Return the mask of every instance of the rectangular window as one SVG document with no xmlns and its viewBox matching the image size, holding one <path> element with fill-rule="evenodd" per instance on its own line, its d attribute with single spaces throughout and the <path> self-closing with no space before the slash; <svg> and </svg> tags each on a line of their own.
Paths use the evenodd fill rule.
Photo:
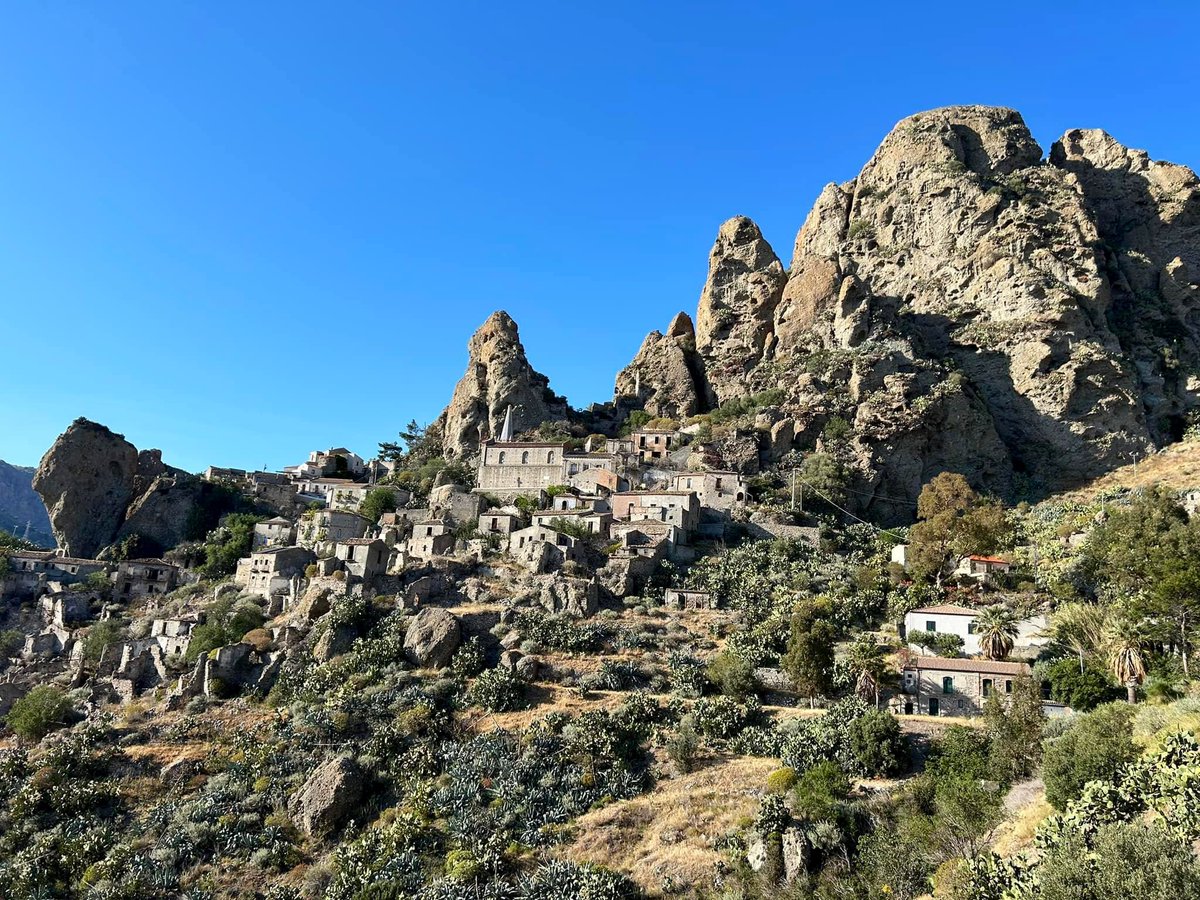
<svg viewBox="0 0 1200 900">
<path fill-rule="evenodd" d="M 942 678 L 942 690 L 944 694 L 950 694 L 954 693 L 954 681 L 952 676 L 947 676 Z"/>
<path fill-rule="evenodd" d="M 982 694 L 985 698 L 991 695 L 993 687 L 993 679 L 983 679 L 982 686 Z"/>
<path fill-rule="evenodd" d="M 1005 690 L 1006 694 L 1011 694 L 1013 691 L 1013 680 L 1006 680 L 1005 685 Z"/>
<path fill-rule="evenodd" d="M 973 635 L 977 633 L 977 627 L 976 622 L 972 621 L 968 623 L 967 631 L 969 635 Z"/>
<path fill-rule="evenodd" d="M 936 621 L 931 620 L 927 620 L 925 624 L 925 630 L 928 632 L 936 632 Z"/>
</svg>

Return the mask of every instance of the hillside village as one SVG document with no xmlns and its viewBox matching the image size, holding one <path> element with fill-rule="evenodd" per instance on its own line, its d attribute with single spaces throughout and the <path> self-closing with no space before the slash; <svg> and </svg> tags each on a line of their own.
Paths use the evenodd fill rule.
<svg viewBox="0 0 1200 900">
<path fill-rule="evenodd" d="M 1200 348 L 1179 324 L 1165 377 L 1160 330 L 1078 314 L 1090 302 L 1146 301 L 1143 257 L 1163 262 L 1153 280 L 1158 314 L 1196 302 L 1198 180 L 1094 133 L 1070 132 L 1045 162 L 1015 111 L 960 106 L 912 117 L 896 126 L 857 181 L 827 188 L 801 232 L 787 270 L 747 218 L 721 225 L 695 320 L 682 312 L 617 375 L 613 400 L 575 411 L 528 362 L 513 319 L 498 311 L 469 339 L 467 369 L 442 416 L 362 454 L 336 445 L 275 473 L 219 467 L 184 473 L 99 423 L 77 419 L 48 450 L 34 478 L 59 546 L 52 551 L 0 534 L 0 710 L 8 722 L 0 755 L 0 895 L 16 897 L 511 898 L 1085 898 L 1105 896 L 1128 859 L 1139 860 L 1148 899 L 1200 893 L 1200 672 L 1200 466 L 1194 388 Z M 1093 243 L 1110 218 L 1096 199 L 1104 167 L 1147 180 L 1163 209 L 1156 247 Z M 922 247 L 914 235 L 965 227 L 934 198 L 952 195 L 975 212 L 961 253 Z M 1027 298 L 990 321 L 985 288 Z M 1002 386 L 992 367 L 1000 357 L 1021 375 Z M 955 269 L 939 289 L 926 272 Z M 951 298 L 959 319 L 933 316 Z"/>
</svg>

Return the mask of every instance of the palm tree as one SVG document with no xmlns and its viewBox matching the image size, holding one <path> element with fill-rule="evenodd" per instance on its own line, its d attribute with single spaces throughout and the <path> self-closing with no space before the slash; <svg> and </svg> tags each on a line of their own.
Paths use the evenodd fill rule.
<svg viewBox="0 0 1200 900">
<path fill-rule="evenodd" d="M 887 670 L 886 656 L 890 648 L 886 645 L 878 643 L 874 635 L 865 632 L 851 645 L 849 657 L 852 671 L 856 673 L 856 693 L 865 700 L 873 699 L 877 710 L 879 706 L 879 695 L 880 685 Z"/>
<path fill-rule="evenodd" d="M 1126 686 L 1128 703 L 1132 704 L 1136 702 L 1136 688 L 1145 678 L 1147 672 L 1144 653 L 1144 640 L 1136 623 L 1124 618 L 1115 618 L 1110 623 L 1106 637 L 1112 672 L 1117 681 Z"/>
<path fill-rule="evenodd" d="M 981 650 L 988 659 L 997 660 L 1005 658 L 1011 651 L 1019 632 L 1017 615 L 1010 608 L 1002 604 L 996 604 L 981 611 L 976 618 L 975 624 Z"/>
<path fill-rule="evenodd" d="M 1085 657 L 1096 653 L 1103 648 L 1106 616 L 1101 608 L 1093 604 L 1078 602 L 1069 602 L 1061 605 L 1054 611 L 1048 628 L 1041 635 L 1050 638 L 1073 651 L 1078 656 L 1081 675 L 1084 671 Z"/>
</svg>

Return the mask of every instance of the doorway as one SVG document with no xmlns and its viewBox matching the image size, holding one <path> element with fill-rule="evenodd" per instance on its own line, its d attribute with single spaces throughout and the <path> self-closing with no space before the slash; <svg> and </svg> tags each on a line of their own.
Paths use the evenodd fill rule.
<svg viewBox="0 0 1200 900">
<path fill-rule="evenodd" d="M 938 716 L 940 712 L 939 705 L 939 699 L 931 697 L 928 702 L 928 714 L 931 716 Z"/>
</svg>

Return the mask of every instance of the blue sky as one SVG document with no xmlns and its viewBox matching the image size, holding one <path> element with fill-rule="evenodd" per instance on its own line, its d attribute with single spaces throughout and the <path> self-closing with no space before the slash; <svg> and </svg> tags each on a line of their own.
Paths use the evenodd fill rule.
<svg viewBox="0 0 1200 900">
<path fill-rule="evenodd" d="M 896 120 L 925 108 L 971 102 L 1018 107 L 1045 149 L 1069 127 L 1100 127 L 1157 158 L 1200 165 L 1200 78 L 1187 43 L 1200 29 L 1195 3 L 1066 3 L 910 4 L 692 3 L 112 3 L 7 4 L 0 39 L 0 459 L 32 465 L 71 419 L 84 414 L 193 471 L 208 464 L 280 467 L 316 448 L 343 443 L 366 455 L 408 420 L 436 417 L 466 365 L 465 340 L 493 309 L 506 308 L 518 321 L 530 359 L 576 406 L 610 398 L 614 373 L 631 358 L 646 333 L 696 305 L 718 224 L 736 213 L 753 217 L 786 263 L 796 231 L 824 182 L 852 178 Z"/>
</svg>

